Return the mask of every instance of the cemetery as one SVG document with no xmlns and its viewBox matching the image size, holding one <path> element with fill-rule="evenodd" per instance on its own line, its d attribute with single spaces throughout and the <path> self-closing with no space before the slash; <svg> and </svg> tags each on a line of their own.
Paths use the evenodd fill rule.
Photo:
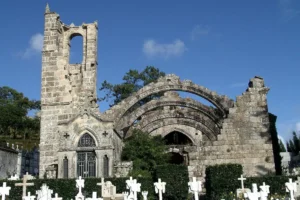
<svg viewBox="0 0 300 200">
<path fill-rule="evenodd" d="M 44 31 L 42 52 L 40 118 L 40 131 L 39 146 L 30 151 L 21 149 L 18 145 L 3 142 L 0 146 L 0 195 L 2 200 L 214 200 L 300 200 L 300 177 L 294 167 L 299 165 L 299 153 L 280 152 L 276 124 L 277 116 L 269 112 L 267 97 L 269 90 L 261 76 L 255 76 L 250 79 L 246 88 L 235 100 L 188 80 L 183 80 L 175 74 L 164 75 L 138 89 L 114 104 L 104 112 L 100 112 L 97 93 L 98 41 L 98 22 L 77 24 L 67 24 L 62 21 L 59 14 L 51 10 L 48 3 L 44 13 Z M 144 146 L 149 150 L 141 156 L 128 151 L 138 159 L 133 160 L 131 156 L 123 156 L 129 141 L 135 139 L 136 132 L 162 140 L 147 146 L 140 137 L 135 152 L 143 151 Z M 83 37 L 82 63 L 70 63 L 71 40 L 76 37 Z M 206 100 L 211 105 L 205 105 L 202 101 L 180 96 L 183 91 Z M 154 149 L 161 141 L 165 142 L 162 149 Z M 161 164 L 156 161 L 157 157 L 169 160 Z M 158 155 L 169 155 L 164 157 Z"/>
</svg>

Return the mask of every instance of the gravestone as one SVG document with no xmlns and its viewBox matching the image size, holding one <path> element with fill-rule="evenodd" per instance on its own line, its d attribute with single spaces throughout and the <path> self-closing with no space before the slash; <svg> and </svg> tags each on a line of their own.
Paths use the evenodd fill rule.
<svg viewBox="0 0 300 200">
<path fill-rule="evenodd" d="M 295 180 L 296 183 L 297 191 L 295 191 L 294 196 L 296 198 L 300 196 L 300 178 L 298 175 L 296 182 Z"/>
<path fill-rule="evenodd" d="M 147 200 L 148 191 L 142 191 L 143 200 Z"/>
<path fill-rule="evenodd" d="M 45 184 L 42 185 L 40 190 L 36 191 L 37 196 L 37 200 L 50 200 L 52 199 L 51 196 L 53 194 L 53 190 L 49 189 L 49 187 Z"/>
<path fill-rule="evenodd" d="M 237 179 L 240 181 L 241 181 L 241 188 L 238 188 L 236 192 L 237 193 L 237 197 L 243 197 L 245 193 L 248 193 L 246 192 L 250 193 L 252 191 L 248 188 L 244 188 L 244 181 L 247 179 L 242 176 L 244 175 L 241 175 L 241 177 Z"/>
<path fill-rule="evenodd" d="M 133 199 L 133 200 L 137 200 L 137 193 L 141 191 L 140 189 L 141 185 L 139 182 L 138 184 L 136 179 L 132 179 L 132 178 L 131 176 L 129 180 L 126 180 L 126 188 L 130 190 L 129 197 L 128 195 L 128 200 Z"/>
<path fill-rule="evenodd" d="M 124 198 L 123 194 L 117 194 L 116 191 L 116 186 L 113 185 L 110 181 L 104 182 L 104 178 L 101 178 L 101 183 L 97 183 L 97 185 L 101 186 L 101 195 L 104 200 L 110 200 L 114 199 L 119 200 L 123 200 Z"/>
<path fill-rule="evenodd" d="M 93 192 L 92 194 L 92 198 L 86 198 L 86 200 L 103 200 L 103 198 L 98 198 L 97 196 L 97 192 Z"/>
<path fill-rule="evenodd" d="M 55 193 L 55 197 L 51 199 L 54 200 L 62 200 L 62 197 L 58 197 L 58 195 L 59 194 Z"/>
<path fill-rule="evenodd" d="M 20 179 L 18 174 L 14 174 L 16 175 L 10 177 L 10 178 L 7 179 L 10 180 L 14 181 L 15 180 L 19 180 Z"/>
<path fill-rule="evenodd" d="M 260 192 L 258 192 L 257 184 L 253 183 L 255 184 L 252 184 L 252 192 L 248 192 L 244 193 L 244 197 L 248 198 L 250 200 L 258 200 L 260 197 Z"/>
<path fill-rule="evenodd" d="M 76 189 L 77 187 L 79 191 L 75 198 L 77 200 L 84 200 L 84 197 L 82 193 L 82 188 L 84 188 L 84 178 L 83 180 L 81 176 L 79 176 L 79 177 L 76 181 Z"/>
<path fill-rule="evenodd" d="M 5 200 L 5 196 L 8 196 L 9 194 L 9 190 L 10 192 L 11 187 L 7 187 L 6 184 L 6 182 L 3 182 L 3 186 L 1 187 L 0 188 L 0 195 L 2 199 L 3 200 Z"/>
<path fill-rule="evenodd" d="M 193 176 L 193 180 L 192 182 L 188 182 L 189 190 L 189 192 L 194 194 L 194 200 L 198 200 L 199 198 L 199 194 L 202 190 L 201 183 L 201 181 L 197 181 L 195 176 L 194 178 Z"/>
<path fill-rule="evenodd" d="M 159 181 L 154 183 L 155 188 L 155 192 L 159 194 L 159 200 L 160 200 L 164 199 L 162 198 L 162 194 L 166 192 L 165 191 L 166 182 L 161 182 L 161 181 L 160 177 L 158 180 Z"/>
<path fill-rule="evenodd" d="M 27 172 L 27 174 L 23 176 L 23 182 L 21 183 L 16 183 L 15 186 L 20 186 L 24 187 L 22 188 L 23 194 L 22 192 L 22 197 L 25 197 L 26 196 L 26 192 L 27 186 L 32 186 L 35 184 L 33 183 L 27 183 L 27 180 L 30 180 L 30 176 Z"/>
<path fill-rule="evenodd" d="M 33 200 L 37 197 L 36 196 L 32 196 L 30 192 L 29 193 L 28 191 L 27 196 L 26 196 L 22 199 L 27 200 Z"/>
<path fill-rule="evenodd" d="M 297 186 L 296 182 L 293 182 L 292 179 L 289 179 L 289 182 L 285 183 L 286 188 L 286 192 L 289 192 L 290 194 L 290 200 L 295 200 L 294 195 L 294 194 L 297 190 Z"/>
</svg>

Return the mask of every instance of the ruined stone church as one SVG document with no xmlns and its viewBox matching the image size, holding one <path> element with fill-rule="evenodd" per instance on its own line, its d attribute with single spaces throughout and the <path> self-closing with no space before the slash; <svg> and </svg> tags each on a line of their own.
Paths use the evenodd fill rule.
<svg viewBox="0 0 300 200">
<path fill-rule="evenodd" d="M 255 77 L 251 79 L 245 92 L 234 100 L 196 84 L 189 80 L 181 80 L 178 76 L 171 74 L 161 78 L 154 83 L 149 84 L 118 104 L 103 113 L 100 112 L 97 103 L 97 91 L 96 82 L 98 65 L 97 60 L 97 44 L 98 26 L 97 22 L 77 26 L 64 24 L 57 13 L 50 11 L 48 4 L 45 11 L 44 42 L 42 56 L 41 119 L 40 158 L 40 177 L 56 178 L 93 177 L 109 177 L 126 175 L 131 166 L 130 162 L 123 162 L 120 157 L 124 139 L 129 137 L 134 127 L 153 135 L 160 135 L 166 139 L 170 154 L 174 157 L 174 163 L 188 165 L 189 176 L 205 177 L 205 168 L 209 165 L 228 163 L 242 163 L 245 175 L 258 175 L 275 171 L 273 148 L 271 134 L 271 125 L 268 109 L 267 94 L 269 90 L 261 77 Z M 83 38 L 83 62 L 78 64 L 70 64 L 70 43 L 73 38 L 78 36 Z M 214 106 L 208 106 L 190 98 L 181 98 L 176 91 L 182 91 L 194 94 L 207 100 Z M 147 97 L 156 93 L 165 94 L 158 98 L 138 107 L 137 103 Z"/>
</svg>

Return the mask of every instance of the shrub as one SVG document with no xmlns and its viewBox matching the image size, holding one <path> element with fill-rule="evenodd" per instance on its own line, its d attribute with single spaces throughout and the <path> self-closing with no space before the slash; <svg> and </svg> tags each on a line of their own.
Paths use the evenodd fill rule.
<svg viewBox="0 0 300 200">
<path fill-rule="evenodd" d="M 155 181 L 156 183 L 159 177 L 162 181 L 167 183 L 166 186 L 166 191 L 164 195 L 163 196 L 164 199 L 171 200 L 186 200 L 188 196 L 188 180 L 189 182 L 187 166 L 181 165 L 176 165 L 169 164 L 165 165 L 157 166 L 156 171 Z"/>
<path fill-rule="evenodd" d="M 241 165 L 239 164 L 223 164 L 219 165 L 209 166 L 206 169 L 206 180 L 205 185 L 208 199 L 214 200 L 215 199 L 219 199 L 232 193 L 234 194 L 236 190 L 240 187 L 240 182 L 239 184 L 238 178 L 243 174 L 243 170 Z"/>
</svg>

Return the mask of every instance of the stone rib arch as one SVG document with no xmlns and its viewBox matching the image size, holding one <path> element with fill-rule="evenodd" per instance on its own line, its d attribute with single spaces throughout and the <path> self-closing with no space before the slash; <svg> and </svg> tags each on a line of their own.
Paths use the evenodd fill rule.
<svg viewBox="0 0 300 200">
<path fill-rule="evenodd" d="M 216 135 L 220 133 L 220 127 L 219 127 L 210 119 L 204 115 L 200 113 L 194 112 L 180 112 L 184 115 L 179 116 L 181 117 L 178 116 L 178 112 L 165 112 L 155 111 L 149 115 L 145 116 L 137 125 L 136 128 L 141 130 L 149 124 L 154 123 L 154 122 L 169 118 L 184 119 L 190 119 L 201 123 L 206 126 L 209 130 L 216 134 Z"/>
<path fill-rule="evenodd" d="M 190 108 L 195 110 L 204 114 L 216 123 L 218 123 L 222 117 L 217 111 L 216 109 L 206 106 L 201 103 L 194 100 L 180 98 L 176 100 L 164 99 L 153 100 L 149 102 L 138 108 L 128 115 L 127 115 L 122 118 L 117 122 L 116 123 L 116 129 L 120 130 L 126 127 L 128 127 L 132 125 L 136 119 L 148 112 L 156 108 L 167 106 L 180 106 Z"/>
<path fill-rule="evenodd" d="M 157 93 L 169 91 L 183 91 L 191 93 L 199 96 L 205 99 L 217 107 L 225 117 L 227 115 L 229 108 L 233 107 L 233 101 L 226 96 L 221 96 L 214 92 L 202 86 L 200 86 L 188 80 L 180 81 L 179 77 L 174 75 L 166 75 L 165 77 L 161 77 L 156 83 L 152 83 L 142 88 L 137 92 L 133 94 L 115 106 L 111 109 L 105 112 L 108 117 L 112 117 L 118 121 L 122 118 L 127 111 L 138 102 L 146 97 Z"/>
<path fill-rule="evenodd" d="M 168 118 L 166 119 L 165 119 L 148 124 L 147 126 L 142 129 L 141 130 L 150 134 L 155 130 L 161 127 L 171 125 L 177 124 L 178 125 L 184 125 L 188 126 L 193 127 L 198 130 L 202 132 L 203 134 L 207 136 L 207 137 L 210 141 L 214 141 L 217 140 L 217 135 L 216 135 L 204 125 L 199 122 L 189 119 L 176 119 Z"/>
</svg>

